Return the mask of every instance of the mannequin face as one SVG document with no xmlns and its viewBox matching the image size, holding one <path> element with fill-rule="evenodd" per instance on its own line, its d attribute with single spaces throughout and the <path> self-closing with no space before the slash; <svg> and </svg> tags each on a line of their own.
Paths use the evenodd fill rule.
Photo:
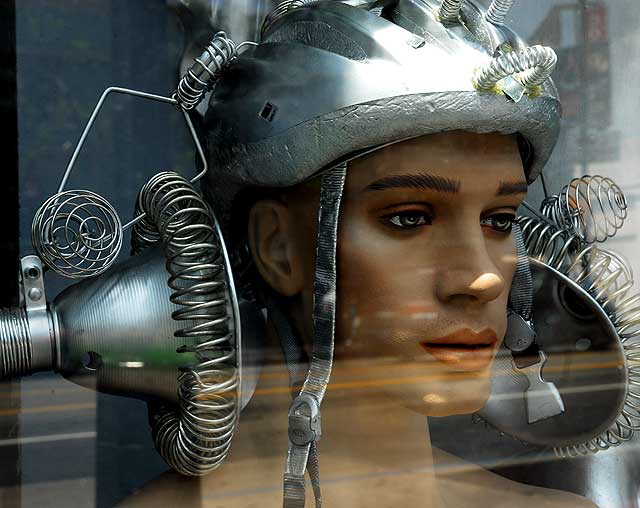
<svg viewBox="0 0 640 508">
<path fill-rule="evenodd" d="M 358 359 L 382 360 L 412 374 L 412 382 L 378 383 L 377 394 L 426 415 L 437 416 L 472 412 L 481 408 L 490 393 L 491 362 L 505 334 L 507 301 L 517 259 L 511 224 L 527 188 L 517 144 L 512 136 L 453 132 L 426 136 L 391 145 L 349 163 L 339 223 L 336 352 L 336 362 Z M 291 313 L 308 341 L 312 332 L 312 302 L 318 182 L 311 182 L 283 195 L 282 200 L 258 202 L 251 213 L 250 240 L 257 266 L 268 283 L 277 291 L 292 298 Z"/>
</svg>

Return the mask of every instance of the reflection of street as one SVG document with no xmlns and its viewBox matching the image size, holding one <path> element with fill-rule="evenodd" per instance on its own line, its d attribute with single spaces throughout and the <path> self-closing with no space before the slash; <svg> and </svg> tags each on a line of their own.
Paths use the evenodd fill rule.
<svg viewBox="0 0 640 508">
<path fill-rule="evenodd" d="M 0 439 L 0 456 L 3 449 L 19 444 L 21 451 L 22 486 L 20 506 L 24 508 L 33 507 L 41 508 L 50 507 L 87 508 L 95 506 L 95 493 L 96 393 L 78 386 L 55 375 L 38 375 L 21 381 L 21 409 L 0 409 L 0 426 L 5 421 L 18 416 L 22 433 L 18 439 Z M 0 407 L 7 407 L 3 400 L 10 396 L 0 383 Z M 12 495 L 11 487 L 0 490 L 0 495 Z"/>
<path fill-rule="evenodd" d="M 0 419 L 11 417 L 18 413 L 23 429 L 29 430 L 17 440 L 21 446 L 23 461 L 22 507 L 44 507 L 87 508 L 95 506 L 96 416 L 96 394 L 58 377 L 47 375 L 30 377 L 22 382 L 22 408 L 18 410 L 5 409 L 0 411 Z M 373 358 L 359 361 L 337 362 L 327 396 L 339 404 L 367 403 L 386 413 L 386 424 L 394 426 L 394 411 L 385 400 L 375 396 L 379 389 L 392 389 L 432 382 L 438 378 L 429 367 L 428 362 L 406 364 L 395 359 Z M 465 456 L 464 450 L 472 450 L 475 456 L 467 457 L 487 468 L 514 466 L 535 467 L 535 463 L 552 458 L 548 453 L 542 454 L 515 441 L 502 437 L 495 431 L 472 423 L 470 414 L 459 417 L 431 420 L 432 436 L 436 445 Z M 593 395 L 602 390 L 608 391 L 617 389 L 603 376 L 616 360 L 603 354 L 581 353 L 569 362 L 572 370 L 584 381 L 579 389 L 560 390 L 563 396 L 570 397 L 579 392 Z M 281 401 L 279 408 L 285 414 L 288 401 L 288 377 L 281 368 L 267 368 L 263 374 L 262 388 L 256 393 L 254 402 L 259 407 L 270 407 L 275 399 Z M 269 436 L 263 427 L 261 434 L 264 438 L 254 443 L 263 451 L 259 460 L 280 461 L 282 453 L 281 447 L 264 445 Z M 333 414 L 334 422 L 327 417 L 327 429 L 348 428 L 348 422 L 339 422 L 340 409 Z M 348 484 L 356 471 L 345 471 L 343 477 L 329 474 L 333 482 Z M 551 377 L 564 367 L 552 363 L 545 374 Z M 451 382 L 464 384 L 470 374 L 461 373 Z M 0 440 L 0 455 L 4 447 L 15 444 L 16 440 Z M 0 387 L 0 401 L 9 395 Z M 0 495 L 12 493 L 10 488 L 0 491 Z M 256 461 L 255 453 L 246 460 Z M 279 492 L 279 484 L 272 487 Z"/>
</svg>

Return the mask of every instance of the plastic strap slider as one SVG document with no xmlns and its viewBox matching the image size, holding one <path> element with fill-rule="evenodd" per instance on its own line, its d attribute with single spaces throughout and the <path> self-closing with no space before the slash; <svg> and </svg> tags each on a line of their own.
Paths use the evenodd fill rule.
<svg viewBox="0 0 640 508">
<path fill-rule="evenodd" d="M 314 441 L 318 441 L 321 436 L 321 417 L 318 404 L 313 396 L 306 394 L 300 394 L 293 402 L 290 408 L 288 416 L 288 433 L 290 441 L 295 445 L 300 446 L 304 446 Z"/>
</svg>

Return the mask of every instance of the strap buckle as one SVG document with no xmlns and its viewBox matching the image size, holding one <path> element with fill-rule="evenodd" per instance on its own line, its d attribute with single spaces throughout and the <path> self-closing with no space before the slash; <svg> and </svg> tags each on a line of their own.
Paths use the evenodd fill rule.
<svg viewBox="0 0 640 508">
<path fill-rule="evenodd" d="M 295 445 L 300 446 L 304 446 L 314 441 L 318 441 L 321 436 L 321 417 L 318 404 L 315 398 L 308 394 L 302 394 L 295 398 L 290 407 L 288 415 L 288 433 L 290 441 Z M 305 414 L 301 414 L 301 409 L 306 409 Z"/>
</svg>

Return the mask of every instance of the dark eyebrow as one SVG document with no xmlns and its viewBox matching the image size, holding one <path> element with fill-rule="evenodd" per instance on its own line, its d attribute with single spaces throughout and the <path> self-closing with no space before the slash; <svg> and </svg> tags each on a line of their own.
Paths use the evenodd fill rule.
<svg viewBox="0 0 640 508">
<path fill-rule="evenodd" d="M 460 185 L 459 181 L 439 176 L 421 173 L 423 174 L 389 176 L 376 181 L 368 185 L 364 191 L 377 191 L 398 188 L 426 189 L 454 194 L 459 192 Z"/>
<path fill-rule="evenodd" d="M 525 181 L 511 182 L 507 182 L 501 181 L 495 196 L 513 195 L 522 194 L 526 194 L 528 190 L 528 185 Z"/>
</svg>

